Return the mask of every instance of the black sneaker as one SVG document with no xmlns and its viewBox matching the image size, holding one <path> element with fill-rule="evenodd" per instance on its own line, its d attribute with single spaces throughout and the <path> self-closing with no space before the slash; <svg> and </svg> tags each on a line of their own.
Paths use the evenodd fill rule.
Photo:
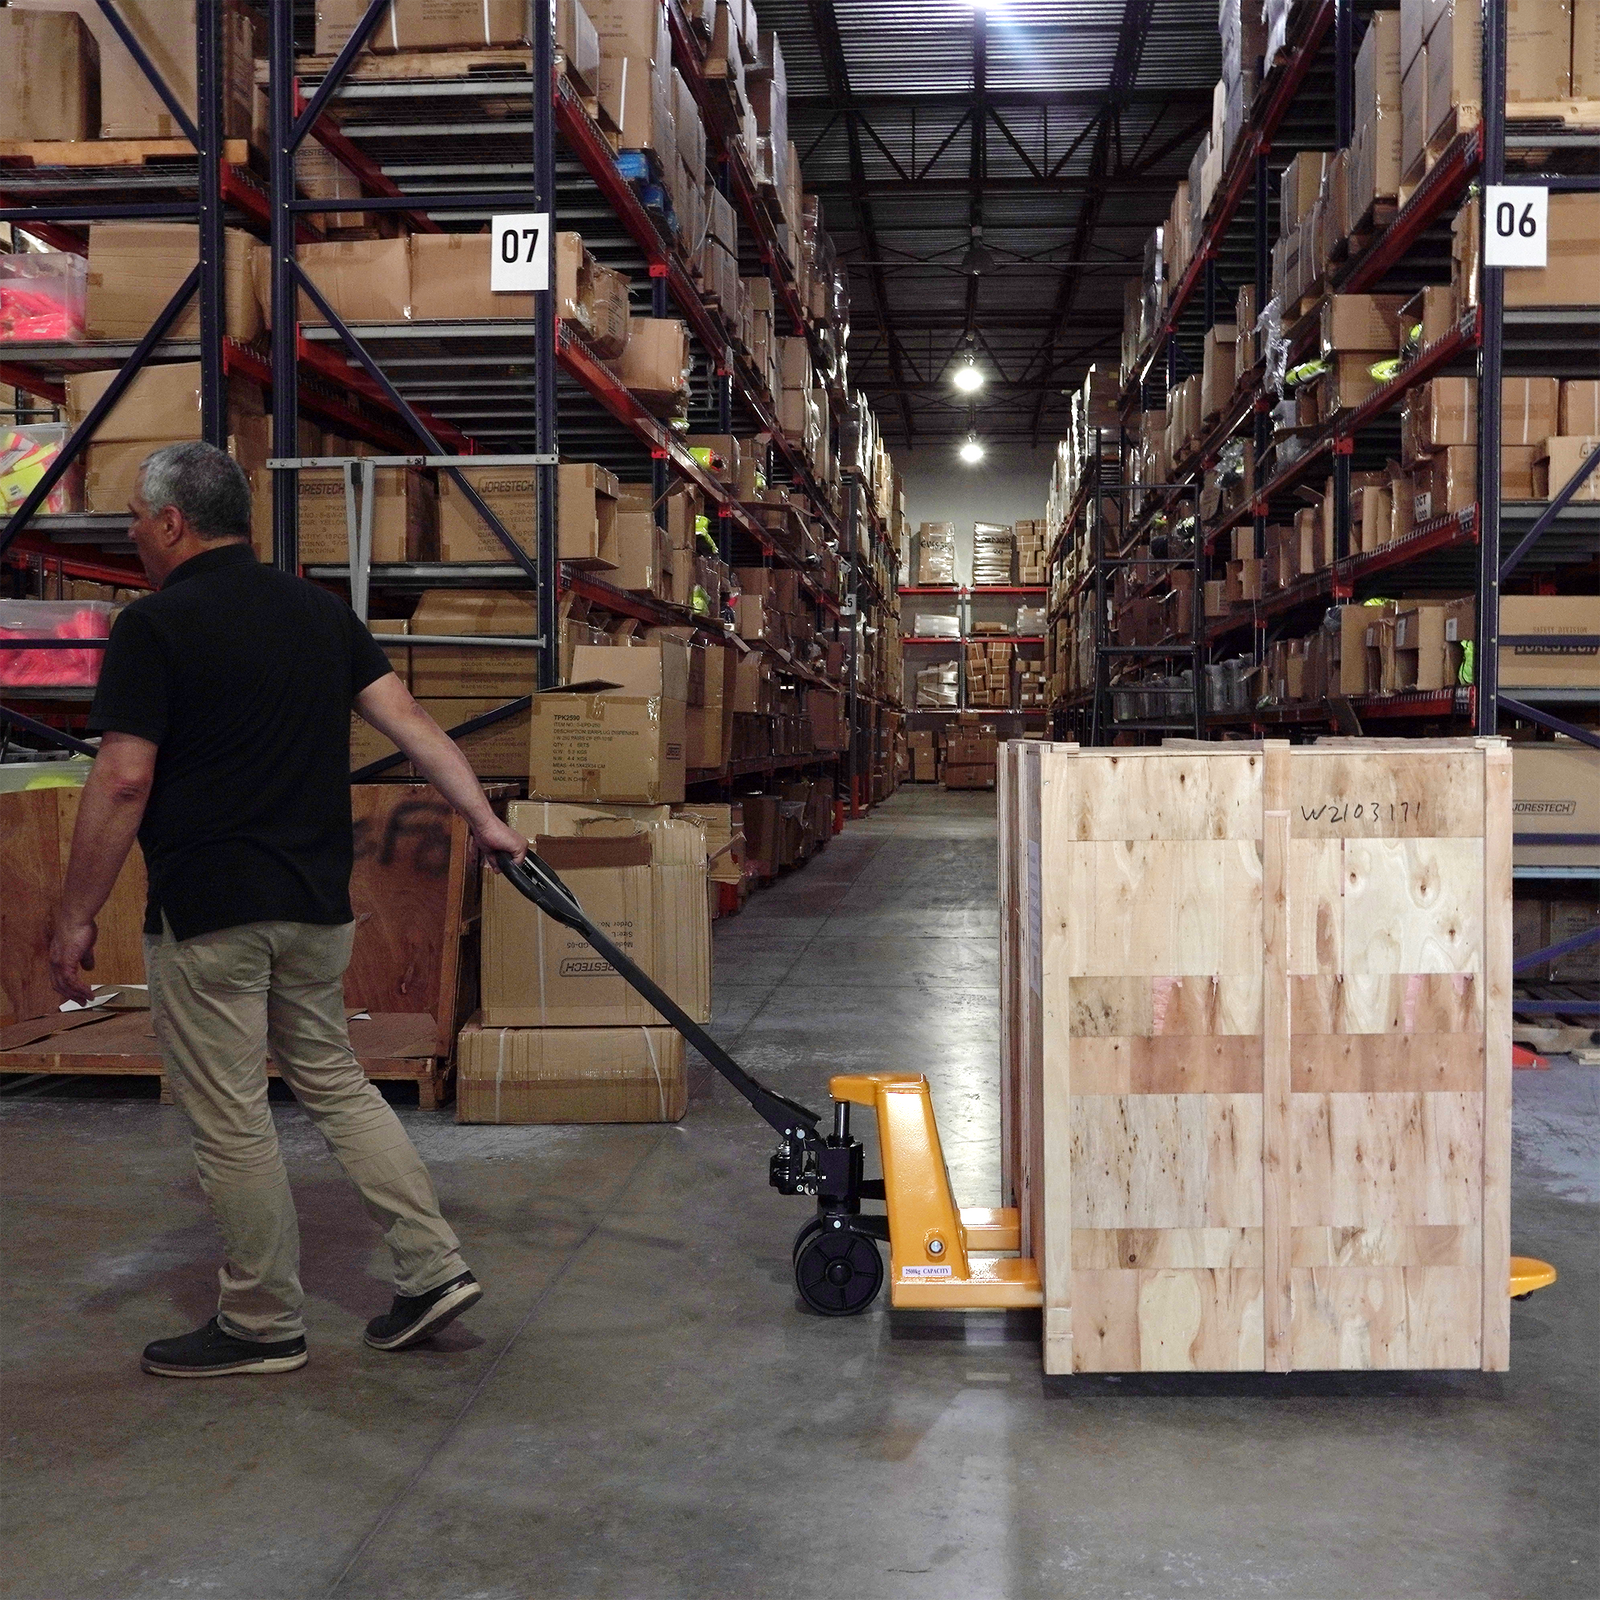
<svg viewBox="0 0 1600 1600">
<path fill-rule="evenodd" d="M 150 1343 L 143 1351 L 141 1366 L 146 1373 L 178 1378 L 194 1378 L 238 1374 L 276 1374 L 304 1367 L 308 1359 L 305 1336 L 270 1342 L 251 1341 L 228 1335 L 214 1317 L 207 1325 L 189 1334 Z"/>
<path fill-rule="evenodd" d="M 365 1343 L 374 1348 L 389 1351 L 399 1350 L 423 1341 L 439 1331 L 482 1298 L 482 1288 L 469 1271 L 425 1294 L 414 1296 L 395 1295 L 390 1312 L 369 1321 L 365 1333 Z"/>
</svg>

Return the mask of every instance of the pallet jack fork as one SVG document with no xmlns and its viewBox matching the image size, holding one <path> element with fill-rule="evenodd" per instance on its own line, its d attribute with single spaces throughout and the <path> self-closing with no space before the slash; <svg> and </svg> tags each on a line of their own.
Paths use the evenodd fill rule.
<svg viewBox="0 0 1600 1600">
<path fill-rule="evenodd" d="M 552 919 L 579 934 L 740 1093 L 780 1137 L 769 1163 L 769 1182 L 781 1193 L 815 1198 L 817 1211 L 798 1231 L 792 1251 L 796 1290 L 810 1309 L 827 1316 L 858 1315 L 876 1299 L 886 1277 L 879 1242 L 890 1244 L 890 1305 L 905 1309 L 987 1310 L 1039 1306 L 1043 1299 L 1037 1261 L 1020 1254 L 1020 1217 L 1016 1208 L 961 1209 L 954 1200 L 925 1076 L 906 1073 L 851 1073 L 831 1077 L 832 1127 L 824 1134 L 821 1114 L 771 1090 L 748 1073 L 646 973 L 592 923 L 571 891 L 532 851 L 520 863 L 501 853 L 497 863 L 509 883 Z M 873 1180 L 864 1175 L 864 1146 L 850 1133 L 851 1106 L 871 1107 L 876 1117 L 883 1177 Z M 1556 1280 L 1555 1268 L 1530 1258 L 1512 1257 L 1508 1292 L 1519 1301 Z M 887 1215 L 863 1214 L 862 1200 L 884 1201 Z"/>
</svg>

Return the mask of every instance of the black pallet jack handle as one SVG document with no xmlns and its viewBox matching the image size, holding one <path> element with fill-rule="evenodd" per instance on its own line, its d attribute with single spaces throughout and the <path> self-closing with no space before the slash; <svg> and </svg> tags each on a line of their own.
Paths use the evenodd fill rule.
<svg viewBox="0 0 1600 1600">
<path fill-rule="evenodd" d="M 823 1142 L 817 1131 L 819 1114 L 767 1088 L 747 1072 L 646 973 L 594 925 L 569 887 L 532 849 L 519 863 L 503 851 L 496 858 L 503 876 L 521 894 L 558 923 L 578 933 L 735 1088 L 789 1145 L 816 1150 Z"/>
</svg>

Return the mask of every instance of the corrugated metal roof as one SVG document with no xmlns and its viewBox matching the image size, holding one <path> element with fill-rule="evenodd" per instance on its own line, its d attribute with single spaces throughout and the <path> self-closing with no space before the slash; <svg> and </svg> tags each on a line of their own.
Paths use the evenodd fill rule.
<svg viewBox="0 0 1600 1600">
<path fill-rule="evenodd" d="M 781 35 L 791 102 L 790 132 L 803 156 L 806 184 L 823 195 L 824 220 L 852 274 L 852 377 L 867 390 L 892 437 L 903 428 L 884 325 L 890 329 L 914 429 L 920 435 L 965 431 L 969 407 L 952 397 L 943 373 L 971 339 L 998 370 L 984 402 L 984 427 L 997 437 L 1032 433 L 1037 408 L 1043 438 L 1061 426 L 1067 390 L 1094 360 L 1115 359 L 1125 279 L 1140 272 L 1146 237 L 1163 219 L 1209 115 L 1209 92 L 1221 72 L 1216 0 L 892 0 L 832 0 L 845 81 L 833 82 L 817 32 L 830 12 L 823 0 L 754 0 L 761 26 Z M 975 210 L 997 266 L 977 279 L 974 316 L 968 321 L 969 281 L 960 270 Z M 981 88 L 982 166 L 974 186 L 973 108 Z M 1105 106 L 1113 79 L 1130 85 L 1110 133 Z M 855 119 L 860 158 L 853 160 L 846 126 Z M 1118 42 L 1128 47 L 1118 79 Z M 866 251 L 869 223 L 877 253 Z"/>
</svg>

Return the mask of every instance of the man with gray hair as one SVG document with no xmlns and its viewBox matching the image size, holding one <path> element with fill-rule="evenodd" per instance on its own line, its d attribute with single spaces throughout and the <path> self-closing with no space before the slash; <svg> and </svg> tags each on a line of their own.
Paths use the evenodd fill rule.
<svg viewBox="0 0 1600 1600">
<path fill-rule="evenodd" d="M 341 599 L 311 583 L 258 563 L 250 545 L 250 488 L 237 462 L 211 445 L 193 441 L 162 447 L 145 460 L 131 505 L 133 541 L 154 591 L 123 610 L 111 633 L 89 726 L 104 738 L 84 789 L 49 954 L 53 980 L 62 995 L 87 1002 L 98 915 L 137 835 L 149 874 L 145 954 L 155 1032 L 175 1097 L 190 1121 L 199 1176 L 220 1223 L 225 1253 L 217 1315 L 200 1330 L 146 1347 L 144 1370 L 173 1378 L 290 1371 L 306 1363 L 297 1221 L 268 1104 L 266 1054 L 333 1148 L 391 1249 L 396 1293 L 390 1310 L 367 1324 L 366 1343 L 390 1351 L 423 1342 L 482 1296 L 409 1137 L 351 1052 L 341 985 L 355 931 L 348 889 L 353 856 L 348 727 L 352 708 L 397 744 L 463 817 L 490 863 L 501 850 L 521 859 L 528 843 L 496 817 L 463 755 L 411 698 L 366 628 Z"/>
</svg>

